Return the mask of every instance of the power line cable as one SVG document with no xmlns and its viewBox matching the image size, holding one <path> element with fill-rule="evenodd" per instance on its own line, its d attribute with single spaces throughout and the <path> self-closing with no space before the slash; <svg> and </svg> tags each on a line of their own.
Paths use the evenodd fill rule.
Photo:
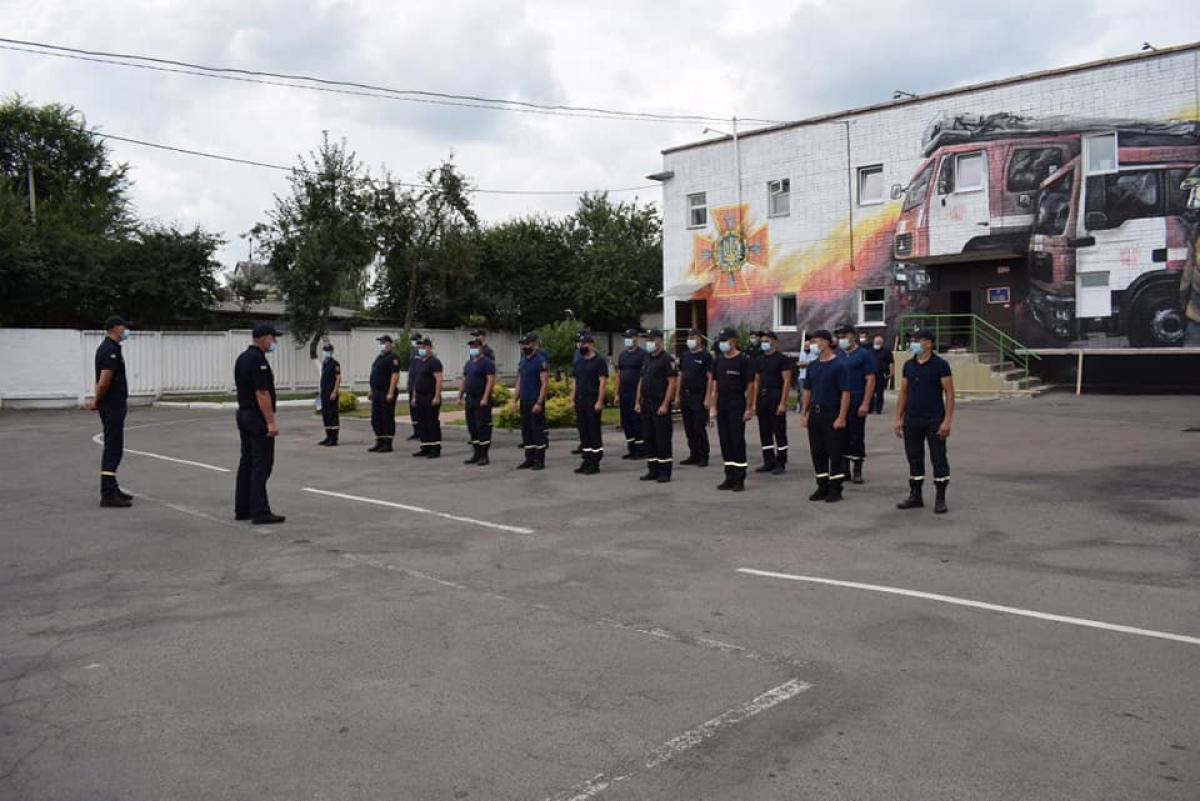
<svg viewBox="0 0 1200 801">
<path fill-rule="evenodd" d="M 598 107 L 540 103 L 416 89 L 398 89 L 355 81 L 343 81 L 312 76 L 198 64 L 171 59 L 68 47 L 39 42 L 0 37 L 0 49 L 30 54 L 48 56 L 223 80 L 269 85 L 366 97 L 501 111 L 575 117 L 670 123 L 728 122 L 729 118 L 695 114 L 665 114 L 650 112 L 634 112 Z M 777 124 L 781 121 L 756 118 L 741 118 L 747 123 Z"/>
<path fill-rule="evenodd" d="M 189 149 L 95 131 L 94 135 L 107 139 L 187 155 L 286 172 L 298 172 L 310 175 L 319 175 L 315 171 L 267 162 Z M 470 188 L 467 192 L 481 194 L 514 195 L 567 195 L 576 196 L 588 193 L 614 193 L 658 189 L 657 184 L 606 189 L 578 190 L 523 190 Z M 427 184 L 393 181 L 377 181 L 373 179 L 365 179 L 369 182 L 406 188 L 423 189 L 430 188 Z"/>
</svg>

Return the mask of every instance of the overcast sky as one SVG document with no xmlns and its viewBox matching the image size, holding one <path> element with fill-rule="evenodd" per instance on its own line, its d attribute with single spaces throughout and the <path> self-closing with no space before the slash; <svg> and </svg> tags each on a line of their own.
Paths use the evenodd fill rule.
<svg viewBox="0 0 1200 801">
<path fill-rule="evenodd" d="M 396 87 L 638 111 L 791 119 L 889 99 L 894 88 L 918 93 L 1137 51 L 1144 40 L 1163 47 L 1200 39 L 1195 0 L 973 3 L 945 0 L 875 2 L 870 0 L 763 0 L 759 2 L 510 0 L 425 2 L 358 0 L 214 0 L 120 1 L 0 0 L 0 36 L 81 48 L 132 53 L 214 65 L 313 75 Z M 411 180 L 450 153 L 479 188 L 549 190 L 640 186 L 661 164 L 661 148 L 702 138 L 703 123 L 672 124 L 551 117 L 353 97 L 160 73 L 0 50 L 0 93 L 18 92 L 35 103 L 64 102 L 83 110 L 89 122 L 107 133 L 287 165 L 319 143 L 322 129 L 346 140 L 372 170 L 386 165 L 398 180 Z M 230 241 L 220 256 L 228 266 L 247 252 L 240 235 L 264 217 L 275 193 L 286 190 L 285 174 L 113 143 L 115 157 L 131 164 L 139 215 L 221 233 Z M 572 197 L 476 195 L 476 207 L 487 221 L 533 212 L 564 213 L 575 205 Z M 614 196 L 657 200 L 657 189 Z"/>
</svg>

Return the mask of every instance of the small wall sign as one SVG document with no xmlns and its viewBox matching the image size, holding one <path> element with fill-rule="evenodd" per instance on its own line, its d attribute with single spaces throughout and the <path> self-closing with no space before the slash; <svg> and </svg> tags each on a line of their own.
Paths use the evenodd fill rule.
<svg viewBox="0 0 1200 801">
<path fill-rule="evenodd" d="M 987 304 L 1006 304 L 1010 303 L 1010 287 L 1006 286 L 1002 287 L 995 287 L 987 288 Z"/>
</svg>

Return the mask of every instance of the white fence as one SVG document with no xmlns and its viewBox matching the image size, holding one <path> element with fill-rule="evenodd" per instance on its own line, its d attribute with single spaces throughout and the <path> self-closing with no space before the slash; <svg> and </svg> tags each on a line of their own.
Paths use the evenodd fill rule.
<svg viewBox="0 0 1200 801">
<path fill-rule="evenodd" d="M 239 353 L 251 344 L 248 329 L 223 332 L 166 332 L 134 331 L 123 347 L 131 396 L 154 398 L 172 394 L 223 393 L 233 390 L 233 363 Z M 0 329 L 0 404 L 35 402 L 50 405 L 81 402 L 94 387 L 94 354 L 104 332 L 48 329 Z M 361 328 L 328 335 L 343 369 L 343 383 L 365 392 L 371 364 L 378 352 L 376 338 L 383 333 L 400 336 L 395 330 Z M 277 388 L 282 391 L 315 389 L 319 379 L 319 363 L 309 359 L 306 346 L 287 334 L 280 336 L 276 351 L 268 355 L 275 375 Z M 468 330 L 423 330 L 446 367 L 447 384 L 456 384 L 467 355 Z M 498 331 L 487 338 L 496 353 L 497 369 L 502 375 L 515 373 L 518 357 L 517 335 Z"/>
</svg>

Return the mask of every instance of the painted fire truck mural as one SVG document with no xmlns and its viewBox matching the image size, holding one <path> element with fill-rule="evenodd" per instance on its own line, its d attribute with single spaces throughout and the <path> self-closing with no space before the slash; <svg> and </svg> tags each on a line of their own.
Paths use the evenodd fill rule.
<svg viewBox="0 0 1200 801">
<path fill-rule="evenodd" d="M 989 116 L 959 116 L 936 121 L 926 132 L 922 160 L 907 186 L 893 188 L 893 202 L 853 221 L 853 259 L 849 255 L 849 220 L 844 220 L 823 240 L 789 254 L 766 254 L 766 226 L 750 227 L 752 237 L 738 236 L 739 226 L 718 227 L 716 242 L 730 240 L 721 261 L 712 237 L 696 236 L 691 273 L 712 275 L 712 286 L 699 294 L 709 299 L 710 311 L 729 321 L 754 317 L 751 297 L 796 292 L 801 302 L 801 327 L 823 326 L 836 319 L 851 319 L 859 287 L 890 286 L 889 318 L 926 309 L 933 276 L 946 265 L 1011 263 L 1012 289 L 1001 298 L 1011 306 L 1012 334 L 1029 345 L 1054 346 L 1101 335 L 1138 347 L 1180 345 L 1185 324 L 1181 307 L 1180 278 L 1188 259 L 1195 259 L 1199 195 L 1185 179 L 1200 162 L 1200 123 L 1134 120 L 1032 119 L 997 113 Z M 747 208 L 714 209 L 714 218 L 740 221 Z M 750 259 L 751 241 L 762 248 Z"/>
</svg>

